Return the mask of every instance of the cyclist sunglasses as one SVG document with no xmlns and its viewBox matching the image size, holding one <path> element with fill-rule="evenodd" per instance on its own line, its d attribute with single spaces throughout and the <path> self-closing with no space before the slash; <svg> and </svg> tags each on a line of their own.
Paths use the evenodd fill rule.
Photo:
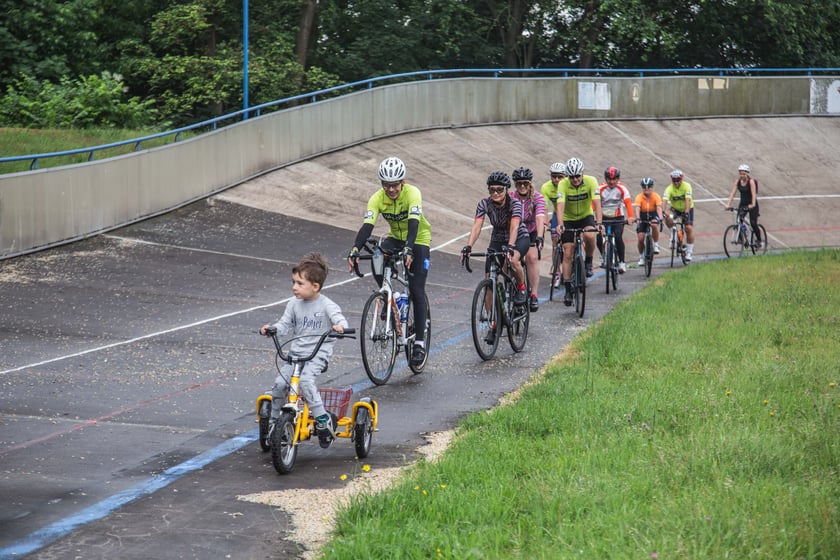
<svg viewBox="0 0 840 560">
<path fill-rule="evenodd" d="M 488 192 L 491 194 L 498 194 L 502 193 L 506 190 L 503 186 L 500 186 L 496 187 L 488 187 Z"/>
</svg>

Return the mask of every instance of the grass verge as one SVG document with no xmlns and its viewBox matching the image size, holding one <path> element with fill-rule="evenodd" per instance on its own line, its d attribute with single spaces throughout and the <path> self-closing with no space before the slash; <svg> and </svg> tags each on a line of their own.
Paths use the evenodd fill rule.
<svg viewBox="0 0 840 560">
<path fill-rule="evenodd" d="M 456 441 L 438 463 L 418 463 L 392 491 L 356 497 L 338 517 L 332 541 L 322 550 L 325 559 L 397 558 L 612 558 L 767 558 L 840 559 L 840 370 L 840 251 L 824 250 L 715 262 L 667 273 L 621 304 L 572 343 L 570 350 L 546 369 L 541 380 L 525 388 L 515 403 L 468 417 L 459 428 Z"/>
<path fill-rule="evenodd" d="M 102 145 L 139 138 L 154 133 L 150 131 L 111 129 L 34 129 L 0 128 L 0 157 L 58 152 Z M 45 168 L 80 163 L 88 161 L 88 153 L 38 159 L 38 168 Z M 105 150 L 97 150 L 94 157 L 99 160 L 129 153 L 135 150 L 134 143 Z M 30 160 L 0 163 L 0 174 L 5 174 L 30 170 Z M 146 149 L 175 142 L 175 136 L 172 135 L 143 142 L 141 148 Z M 190 132 L 181 135 L 181 141 L 194 134 Z"/>
</svg>

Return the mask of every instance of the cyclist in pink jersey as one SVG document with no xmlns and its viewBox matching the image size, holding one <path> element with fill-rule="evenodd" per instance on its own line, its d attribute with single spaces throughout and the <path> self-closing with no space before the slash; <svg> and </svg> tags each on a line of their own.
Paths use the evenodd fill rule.
<svg viewBox="0 0 840 560">
<path fill-rule="evenodd" d="M 523 222 L 528 230 L 531 246 L 525 256 L 528 278 L 531 290 L 529 304 L 531 313 L 538 311 L 539 307 L 538 285 L 540 272 L 539 267 L 539 258 L 538 253 L 543 249 L 546 208 L 545 199 L 541 193 L 535 190 L 532 182 L 533 176 L 532 169 L 521 167 L 512 171 L 515 190 L 510 196 L 521 201 L 523 209 Z"/>
</svg>

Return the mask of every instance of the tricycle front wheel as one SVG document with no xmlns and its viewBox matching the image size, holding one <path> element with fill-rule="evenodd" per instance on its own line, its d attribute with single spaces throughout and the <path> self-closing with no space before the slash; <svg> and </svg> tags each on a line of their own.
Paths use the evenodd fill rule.
<svg viewBox="0 0 840 560">
<path fill-rule="evenodd" d="M 291 412 L 283 412 L 278 419 L 270 437 L 271 452 L 273 465 L 279 474 L 289 474 L 293 469 L 295 464 L 297 452 L 297 446 L 294 440 L 295 432 L 295 419 Z"/>
</svg>

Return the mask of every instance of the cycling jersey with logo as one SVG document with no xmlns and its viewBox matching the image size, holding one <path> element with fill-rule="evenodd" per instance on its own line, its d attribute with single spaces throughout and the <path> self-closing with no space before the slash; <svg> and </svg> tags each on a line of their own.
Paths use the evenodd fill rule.
<svg viewBox="0 0 840 560">
<path fill-rule="evenodd" d="M 601 200 L 602 213 L 603 219 L 615 219 L 632 217 L 630 193 L 626 186 L 619 181 L 614 188 L 603 182 L 599 187 L 599 192 Z"/>
<path fill-rule="evenodd" d="M 694 208 L 694 202 L 692 194 L 692 185 L 683 179 L 680 184 L 681 185 L 670 184 L 665 189 L 663 198 L 670 201 L 671 206 L 676 210 L 682 212 L 686 212 L 686 197 L 691 198 L 691 204 L 689 208 Z"/>
<path fill-rule="evenodd" d="M 415 243 L 419 245 L 429 246 L 431 242 L 431 226 L 422 212 L 422 199 L 420 190 L 415 186 L 405 183 L 397 200 L 391 200 L 383 189 L 379 189 L 370 197 L 364 219 L 364 223 L 375 225 L 377 217 L 381 214 L 390 225 L 390 236 L 401 241 L 405 241 L 408 233 L 408 221 L 412 219 L 419 220 L 418 232 Z"/>
<path fill-rule="evenodd" d="M 572 185 L 570 178 L 566 177 L 558 183 L 557 195 L 557 203 L 564 203 L 563 221 L 576 221 L 584 219 L 594 214 L 592 203 L 593 200 L 600 200 L 600 196 L 598 190 L 598 182 L 596 178 L 592 176 L 584 175 L 583 180 L 578 189 Z"/>
</svg>

